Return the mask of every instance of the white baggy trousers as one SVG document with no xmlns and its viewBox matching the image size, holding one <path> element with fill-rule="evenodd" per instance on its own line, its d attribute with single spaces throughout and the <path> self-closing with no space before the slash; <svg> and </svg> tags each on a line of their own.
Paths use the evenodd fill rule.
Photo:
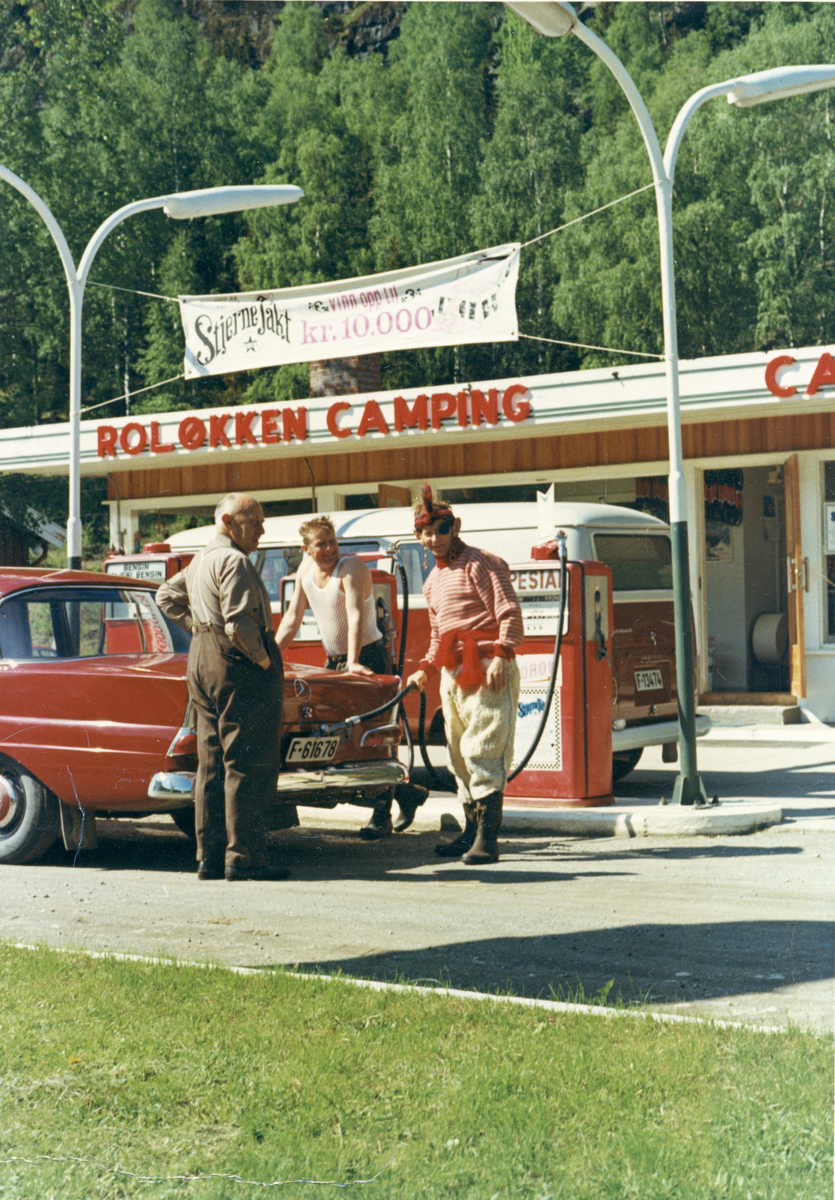
<svg viewBox="0 0 835 1200">
<path fill-rule="evenodd" d="M 504 792 L 513 756 L 515 731 L 520 689 L 520 675 L 516 660 L 507 660 L 508 683 L 500 692 L 493 692 L 485 686 L 463 690 L 457 686 L 453 674 L 445 668 L 441 672 L 440 692 L 445 723 L 450 766 L 458 782 L 458 798 L 463 803 L 479 802 L 493 792 Z M 485 669 L 490 660 L 482 660 Z"/>
</svg>

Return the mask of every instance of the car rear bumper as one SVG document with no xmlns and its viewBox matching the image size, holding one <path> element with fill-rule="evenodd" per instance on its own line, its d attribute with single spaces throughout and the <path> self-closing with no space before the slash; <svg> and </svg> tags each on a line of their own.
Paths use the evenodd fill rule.
<svg viewBox="0 0 835 1200">
<path fill-rule="evenodd" d="M 637 724 L 622 730 L 612 730 L 612 753 L 628 751 L 651 745 L 660 745 L 679 741 L 679 723 L 676 719 L 650 724 Z M 700 737 L 705 735 L 711 727 L 710 718 L 699 713 L 696 717 L 696 736 Z"/>
<path fill-rule="evenodd" d="M 290 803 L 302 803 L 318 794 L 345 792 L 351 794 L 367 790 L 379 790 L 390 787 L 395 787 L 406 780 L 406 770 L 398 761 L 390 761 L 329 767 L 314 771 L 288 771 L 280 773 L 278 781 L 278 800 Z M 174 808 L 193 801 L 195 773 L 190 772 L 160 772 L 152 778 L 148 791 L 149 798 L 163 805 Z"/>
</svg>

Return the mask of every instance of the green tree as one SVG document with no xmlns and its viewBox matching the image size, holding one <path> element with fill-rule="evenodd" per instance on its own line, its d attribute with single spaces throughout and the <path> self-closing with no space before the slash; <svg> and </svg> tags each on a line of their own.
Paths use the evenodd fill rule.
<svg viewBox="0 0 835 1200">
<path fill-rule="evenodd" d="M 258 182 L 289 182 L 301 186 L 306 196 L 298 205 L 253 213 L 249 218 L 247 234 L 235 246 L 235 257 L 243 289 L 275 288 L 337 279 L 368 272 L 374 265 L 367 237 L 372 165 L 360 122 L 353 120 L 350 99 L 354 75 L 363 68 L 337 47 L 331 52 L 320 12 L 314 5 L 287 4 L 264 70 L 244 80 L 242 101 L 256 114 L 250 136 L 261 152 Z M 247 400 L 283 399 L 308 394 L 308 364 L 296 364 L 270 372 L 250 373 L 246 394 Z"/>
<path fill-rule="evenodd" d="M 403 19 L 400 39 L 391 47 L 386 71 L 378 74 L 376 101 L 374 208 L 370 229 L 379 271 L 442 259 L 477 249 L 473 228 L 475 202 L 479 192 L 481 152 L 489 136 L 493 99 L 490 72 L 493 24 L 497 15 L 496 5 L 425 3 L 411 5 Z M 391 388 L 425 381 L 476 378 L 475 358 L 470 347 L 385 355 L 386 379 Z"/>
<path fill-rule="evenodd" d="M 562 195 L 576 178 L 581 142 L 588 115 L 579 99 L 582 86 L 582 47 L 576 39 L 553 40 L 538 37 L 530 27 L 510 15 L 497 32 L 496 113 L 491 139 L 484 145 L 480 173 L 480 191 L 474 202 L 473 231 L 477 244 L 486 245 L 516 241 L 535 242 L 522 250 L 517 302 L 520 331 L 538 338 L 565 338 L 565 333 L 551 316 L 555 280 L 548 234 L 564 221 Z M 543 342 L 523 341 L 477 348 L 479 377 L 505 377 L 515 374 L 550 372 L 575 366 L 578 358 L 572 350 Z"/>
</svg>

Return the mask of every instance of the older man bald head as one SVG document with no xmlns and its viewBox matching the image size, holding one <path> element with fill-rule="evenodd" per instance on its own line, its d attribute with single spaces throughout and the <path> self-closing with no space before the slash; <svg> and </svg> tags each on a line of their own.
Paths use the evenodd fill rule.
<svg viewBox="0 0 835 1200">
<path fill-rule="evenodd" d="M 244 493 L 228 493 L 218 504 L 215 510 L 215 529 L 218 534 L 228 537 L 248 555 L 255 551 L 264 532 L 263 511 L 261 504 L 251 496 Z"/>
</svg>

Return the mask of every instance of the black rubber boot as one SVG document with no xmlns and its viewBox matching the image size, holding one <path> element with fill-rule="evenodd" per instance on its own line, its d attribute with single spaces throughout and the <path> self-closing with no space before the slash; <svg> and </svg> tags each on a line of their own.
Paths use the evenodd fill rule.
<svg viewBox="0 0 835 1200">
<path fill-rule="evenodd" d="M 468 802 L 463 805 L 465 816 L 465 829 L 457 838 L 450 842 L 437 844 L 434 852 L 441 857 L 459 858 L 473 846 L 477 831 L 476 806 Z"/>
<path fill-rule="evenodd" d="M 392 833 L 391 805 L 392 799 L 390 794 L 385 799 L 377 801 L 374 806 L 371 817 L 367 825 L 359 829 L 359 836 L 364 840 L 378 840 L 388 836 Z"/>
<path fill-rule="evenodd" d="M 413 823 L 418 807 L 422 805 L 428 796 L 428 789 L 420 785 L 409 783 L 401 783 L 395 789 L 395 796 L 400 812 L 400 816 L 393 826 L 394 832 L 401 832 L 408 828 Z"/>
<path fill-rule="evenodd" d="M 472 848 L 462 856 L 462 861 L 471 865 L 496 862 L 499 858 L 497 839 L 502 821 L 503 793 L 494 791 L 476 804 L 477 820 L 477 832 Z"/>
</svg>

